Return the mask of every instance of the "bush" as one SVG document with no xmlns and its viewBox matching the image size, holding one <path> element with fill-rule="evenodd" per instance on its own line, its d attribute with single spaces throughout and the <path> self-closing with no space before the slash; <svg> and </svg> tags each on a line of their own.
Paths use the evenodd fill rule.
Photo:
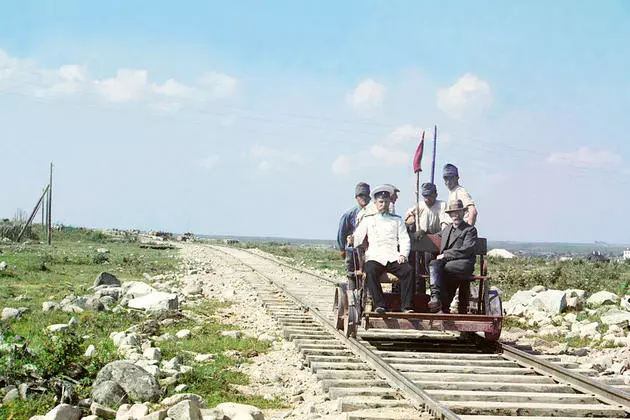
<svg viewBox="0 0 630 420">
<path fill-rule="evenodd" d="M 103 264 L 109 262 L 109 257 L 107 254 L 101 253 L 97 253 L 93 255 L 92 255 L 91 259 L 92 263 L 97 264 Z"/>
</svg>

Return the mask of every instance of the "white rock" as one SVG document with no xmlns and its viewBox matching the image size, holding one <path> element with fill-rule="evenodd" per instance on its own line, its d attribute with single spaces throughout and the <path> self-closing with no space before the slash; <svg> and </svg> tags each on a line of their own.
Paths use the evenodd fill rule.
<svg viewBox="0 0 630 420">
<path fill-rule="evenodd" d="M 190 337 L 192 333 L 191 332 L 190 330 L 186 329 L 182 329 L 176 333 L 176 337 L 180 339 L 186 339 Z"/>
<path fill-rule="evenodd" d="M 582 338 L 591 338 L 595 339 L 595 338 L 598 334 L 601 338 L 601 336 L 597 330 L 599 323 L 597 322 L 592 322 L 585 325 L 580 326 L 579 329 L 579 337 Z M 578 324 L 572 324 L 575 325 L 580 325 Z"/>
<path fill-rule="evenodd" d="M 45 312 L 50 312 L 58 309 L 58 304 L 54 302 L 50 301 L 48 301 L 42 303 L 42 311 Z"/>
<path fill-rule="evenodd" d="M 249 405 L 226 402 L 227 403 L 222 403 L 216 406 L 216 409 L 221 410 L 225 415 L 231 419 L 235 419 L 238 415 L 247 414 L 254 420 L 264 420 L 264 416 L 262 411 L 258 408 L 254 406 Z"/>
<path fill-rule="evenodd" d="M 179 371 L 183 374 L 187 373 L 193 370 L 193 367 L 185 365 L 181 365 L 179 368 Z"/>
<path fill-rule="evenodd" d="M 199 406 L 195 400 L 184 400 L 167 409 L 167 415 L 174 420 L 201 420 L 201 412 Z"/>
<path fill-rule="evenodd" d="M 558 314 L 562 312 L 566 306 L 566 295 L 564 291 L 550 289 L 550 290 L 541 291 L 534 297 L 529 306 L 530 307 L 541 309 L 550 314 Z"/>
<path fill-rule="evenodd" d="M 166 293 L 157 291 L 138 298 L 132 299 L 127 303 L 130 308 L 148 310 L 175 310 L 179 308 L 178 298 L 177 294 Z"/>
<path fill-rule="evenodd" d="M 591 307 L 598 307 L 605 304 L 615 304 L 619 301 L 619 297 L 615 294 L 607 291 L 601 291 L 594 294 L 587 299 L 587 304 Z"/>
<path fill-rule="evenodd" d="M 161 352 L 159 348 L 152 347 L 148 347 L 150 348 L 146 348 L 143 352 L 143 355 L 146 359 L 158 361 L 161 359 Z"/>
<path fill-rule="evenodd" d="M 538 293 L 546 291 L 548 289 L 544 286 L 540 285 L 537 285 L 533 287 L 532 286 L 531 291 L 534 293 Z"/>
<path fill-rule="evenodd" d="M 583 304 L 581 301 L 579 297 L 573 296 L 575 297 L 567 297 L 566 300 L 566 305 L 567 309 L 578 310 L 582 308 Z"/>
<path fill-rule="evenodd" d="M 84 355 L 86 358 L 90 358 L 94 356 L 96 352 L 96 349 L 94 345 L 89 345 L 84 354 Z"/>
<path fill-rule="evenodd" d="M 154 288 L 147 284 L 143 282 L 138 282 L 135 281 L 131 282 L 124 282 L 121 286 L 123 295 L 131 299 L 137 298 L 151 294 L 157 292 Z"/>
<path fill-rule="evenodd" d="M 47 326 L 47 330 L 51 332 L 58 332 L 65 331 L 69 329 L 69 325 L 67 324 L 55 324 Z"/>
<path fill-rule="evenodd" d="M 586 295 L 587 295 L 586 291 L 581 289 L 566 289 L 565 292 L 567 296 L 567 298 L 572 297 L 577 297 L 583 300 L 586 299 Z"/>
<path fill-rule="evenodd" d="M 217 357 L 216 354 L 199 354 L 195 356 L 195 361 L 200 362 L 204 362 L 208 360 L 214 359 Z"/>
<path fill-rule="evenodd" d="M 145 404 L 141 404 L 137 403 L 138 404 L 133 404 L 127 412 L 128 415 L 130 415 L 130 418 L 135 419 L 145 416 L 149 413 L 149 409 Z"/>
<path fill-rule="evenodd" d="M 177 393 L 179 393 L 183 392 L 187 390 L 189 386 L 185 384 L 178 384 L 174 389 L 174 391 Z"/>
<path fill-rule="evenodd" d="M 81 419 L 82 415 L 81 409 L 68 404 L 60 404 L 55 407 L 45 415 L 46 420 L 77 420 Z"/>
<path fill-rule="evenodd" d="M 2 310 L 2 314 L 1 316 L 2 320 L 4 320 L 17 319 L 21 317 L 22 313 L 19 309 L 7 307 Z"/>
<path fill-rule="evenodd" d="M 0 264 L 0 271 L 3 271 L 7 269 L 8 265 L 6 262 L 7 261 L 1 261 Z"/>
<path fill-rule="evenodd" d="M 108 254 L 111 252 L 108 249 L 104 248 L 97 248 L 96 252 L 100 254 Z"/>
<path fill-rule="evenodd" d="M 194 296 L 202 294 L 202 289 L 200 285 L 196 284 L 189 284 L 182 289 L 182 293 L 187 296 Z"/>
<path fill-rule="evenodd" d="M 577 315 L 574 313 L 568 313 L 564 316 L 564 320 L 569 323 L 573 323 L 577 321 Z"/>
<path fill-rule="evenodd" d="M 78 325 L 78 320 L 74 317 L 73 317 L 69 320 L 68 324 L 70 327 L 74 327 Z"/>
<path fill-rule="evenodd" d="M 221 331 L 221 336 L 229 337 L 235 339 L 240 339 L 242 336 L 242 332 L 237 330 L 230 330 L 228 331 Z"/>
<path fill-rule="evenodd" d="M 496 257 L 500 258 L 511 259 L 515 257 L 516 256 L 512 253 L 504 249 L 495 248 L 487 252 L 488 257 Z"/>
<path fill-rule="evenodd" d="M 258 340 L 264 342 L 271 342 L 276 340 L 277 339 L 273 336 L 269 334 L 264 333 L 259 336 L 258 335 Z"/>
<path fill-rule="evenodd" d="M 623 327 L 627 327 L 629 323 L 630 319 L 630 312 L 618 310 L 619 309 L 611 309 L 604 314 L 602 314 L 600 318 L 602 323 L 606 325 L 617 325 Z"/>
<path fill-rule="evenodd" d="M 162 367 L 163 369 L 180 371 L 179 370 L 180 364 L 178 357 L 175 357 L 167 361 L 163 361 L 162 363 Z"/>
<path fill-rule="evenodd" d="M 630 311 L 630 295 L 625 295 L 625 296 L 621 298 L 620 304 L 621 308 L 626 310 Z"/>
<path fill-rule="evenodd" d="M 154 341 L 158 342 L 165 341 L 172 341 L 176 338 L 171 334 L 169 333 L 165 333 L 161 335 Z"/>
</svg>

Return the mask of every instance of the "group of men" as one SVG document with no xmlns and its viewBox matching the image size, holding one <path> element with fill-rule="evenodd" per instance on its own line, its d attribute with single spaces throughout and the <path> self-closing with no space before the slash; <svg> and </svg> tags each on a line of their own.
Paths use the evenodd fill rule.
<svg viewBox="0 0 630 420">
<path fill-rule="evenodd" d="M 400 282 L 401 310 L 405 313 L 414 313 L 413 298 L 415 291 L 414 271 L 408 261 L 411 246 L 410 235 L 437 234 L 441 236 L 440 253 L 435 257 L 431 254 L 424 256 L 429 268 L 431 298 L 428 305 L 431 312 L 448 312 L 456 291 L 459 290 L 458 313 L 466 313 L 469 294 L 469 283 L 456 280 L 472 275 L 475 262 L 475 249 L 478 233 L 474 225 L 478 214 L 475 204 L 470 195 L 459 183 L 458 168 L 449 163 L 443 167 L 443 179 L 449 191 L 448 203 L 437 199 L 437 189 L 434 183 L 424 183 L 421 190 L 423 201 L 406 212 L 404 218 L 395 214 L 392 204 L 396 202 L 400 190 L 391 184 L 380 185 L 372 191 L 367 183 L 361 182 L 355 187 L 355 198 L 357 205 L 344 213 L 340 220 L 337 241 L 341 256 L 345 259 L 349 290 L 356 288 L 357 275 L 365 274 L 369 290 L 374 300 L 375 312 L 383 314 L 388 311 L 379 278 L 386 273 L 394 274 Z"/>
</svg>

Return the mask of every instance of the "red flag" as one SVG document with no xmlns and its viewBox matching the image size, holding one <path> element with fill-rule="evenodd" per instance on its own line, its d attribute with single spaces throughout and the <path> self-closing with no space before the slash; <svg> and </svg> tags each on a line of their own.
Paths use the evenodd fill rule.
<svg viewBox="0 0 630 420">
<path fill-rule="evenodd" d="M 423 130 L 422 135 L 422 137 L 419 145 L 415 153 L 413 167 L 414 165 L 414 173 L 417 173 L 421 171 L 421 161 L 423 153 L 424 139 L 425 133 Z"/>
</svg>

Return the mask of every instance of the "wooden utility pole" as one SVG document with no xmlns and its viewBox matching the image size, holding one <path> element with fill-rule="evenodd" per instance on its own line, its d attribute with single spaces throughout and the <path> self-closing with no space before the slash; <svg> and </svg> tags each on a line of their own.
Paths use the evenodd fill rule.
<svg viewBox="0 0 630 420">
<path fill-rule="evenodd" d="M 33 211 L 20 232 L 17 239 L 18 243 L 22 238 L 24 234 L 32 222 L 44 199 L 49 189 L 49 186 L 47 186 L 40 197 Z"/>
<path fill-rule="evenodd" d="M 52 202 L 53 180 L 52 176 L 53 170 L 53 164 L 51 161 L 50 166 L 50 178 L 48 192 L 47 212 L 48 220 L 48 229 L 47 233 L 48 233 L 47 241 L 48 245 L 51 245 L 52 239 L 52 216 L 51 212 L 52 208 Z"/>
</svg>

